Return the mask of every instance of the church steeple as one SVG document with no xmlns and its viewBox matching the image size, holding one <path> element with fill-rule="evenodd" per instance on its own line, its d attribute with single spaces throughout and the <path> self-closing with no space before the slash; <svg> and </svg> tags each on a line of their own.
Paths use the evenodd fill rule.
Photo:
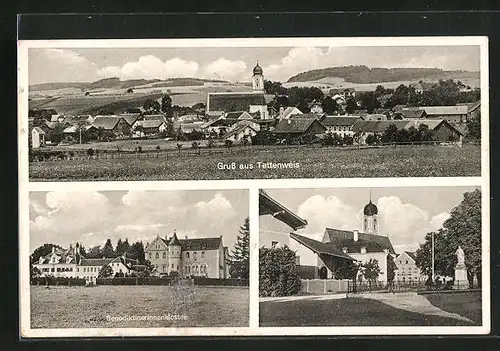
<svg viewBox="0 0 500 351">
<path fill-rule="evenodd" d="M 369 197 L 369 203 L 364 207 L 363 214 L 363 222 L 362 224 L 363 232 L 369 234 L 374 234 L 378 236 L 379 232 L 378 209 L 376 205 L 372 203 L 372 197 L 371 190 L 370 188 Z"/>
<path fill-rule="evenodd" d="M 256 65 L 253 69 L 252 84 L 253 90 L 258 91 L 263 91 L 264 89 L 264 81 L 263 70 L 259 65 L 258 60 Z"/>
</svg>

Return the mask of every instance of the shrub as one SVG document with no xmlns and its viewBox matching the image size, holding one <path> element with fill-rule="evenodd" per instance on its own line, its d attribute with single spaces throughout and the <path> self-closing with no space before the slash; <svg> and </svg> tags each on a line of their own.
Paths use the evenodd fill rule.
<svg viewBox="0 0 500 351">
<path fill-rule="evenodd" d="M 247 279 L 230 278 L 228 279 L 210 278 L 204 277 L 196 277 L 196 275 L 193 279 L 194 283 L 194 285 L 198 285 L 203 286 L 203 285 L 232 286 L 248 286 L 249 284 L 249 280 Z"/>
<path fill-rule="evenodd" d="M 61 277 L 47 276 L 45 277 L 34 277 L 30 280 L 32 285 L 39 285 L 60 286 L 86 286 L 86 280 L 82 278 Z"/>
<path fill-rule="evenodd" d="M 299 267 L 296 263 L 296 253 L 286 246 L 279 248 L 268 248 L 264 247 L 259 250 L 259 295 L 263 297 L 268 296 L 288 296 L 297 294 L 300 289 Z"/>
</svg>

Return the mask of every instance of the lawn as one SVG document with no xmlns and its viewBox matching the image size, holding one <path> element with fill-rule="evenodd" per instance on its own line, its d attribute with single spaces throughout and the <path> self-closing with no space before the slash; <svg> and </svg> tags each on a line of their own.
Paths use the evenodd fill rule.
<svg viewBox="0 0 500 351">
<path fill-rule="evenodd" d="M 472 325 L 466 322 L 455 319 L 406 311 L 389 306 L 379 301 L 371 299 L 355 298 L 324 300 L 293 300 L 285 302 L 278 302 L 268 301 L 260 303 L 260 326 L 276 327 L 289 326 L 447 326 Z"/>
<path fill-rule="evenodd" d="M 478 324 L 480 324 L 482 320 L 481 294 L 480 290 L 475 292 L 455 292 L 448 294 L 439 293 L 422 295 L 433 305 L 445 311 L 452 313 L 456 313 L 472 320 Z"/>
<path fill-rule="evenodd" d="M 133 327 L 141 328 L 158 327 L 244 327 L 249 325 L 249 294 L 248 289 L 242 288 L 220 287 L 188 287 L 176 288 L 169 286 L 108 286 L 86 287 L 52 287 L 48 289 L 41 286 L 31 286 L 31 328 L 110 328 Z M 150 320 L 131 320 L 129 319 L 148 315 Z M 174 322 L 171 318 L 178 318 Z"/>
<path fill-rule="evenodd" d="M 461 148 L 454 146 L 409 146 L 362 149 L 344 149 L 331 147 L 305 146 L 268 146 L 234 147 L 228 150 L 224 148 L 213 149 L 220 154 L 206 154 L 189 156 L 186 148 L 179 157 L 173 148 L 168 154 L 161 152 L 157 155 L 146 156 L 145 154 L 129 155 L 125 158 L 103 159 L 90 159 L 47 161 L 30 163 L 30 177 L 32 181 L 63 180 L 194 180 L 312 178 L 377 177 L 420 177 L 439 176 L 443 177 L 480 176 L 480 164 L 481 156 L 480 147 L 475 145 L 466 145 Z M 299 162 L 299 168 L 274 169 L 258 167 L 258 161 L 280 163 Z M 236 170 L 218 169 L 219 163 L 228 165 L 235 161 Z"/>
</svg>

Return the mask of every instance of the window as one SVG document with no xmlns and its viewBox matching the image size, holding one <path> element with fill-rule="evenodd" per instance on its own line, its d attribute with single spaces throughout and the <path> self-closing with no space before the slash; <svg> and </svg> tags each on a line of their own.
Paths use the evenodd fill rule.
<svg viewBox="0 0 500 351">
<path fill-rule="evenodd" d="M 186 258 L 189 258 L 190 254 L 189 256 L 189 252 L 186 252 Z"/>
<path fill-rule="evenodd" d="M 85 266 L 83 269 L 83 272 L 86 272 L 87 270 Z"/>
<path fill-rule="evenodd" d="M 406 264 L 408 264 L 408 260 L 406 260 Z"/>
<path fill-rule="evenodd" d="M 150 261 L 152 257 L 152 253 L 150 251 L 149 256 Z"/>
<path fill-rule="evenodd" d="M 205 258 L 205 253 L 203 250 L 201 253 L 201 258 Z"/>
<path fill-rule="evenodd" d="M 157 259 L 159 259 L 159 254 L 160 253 L 156 252 L 155 257 Z"/>
<path fill-rule="evenodd" d="M 57 268 L 56 271 L 59 272 L 62 270 L 59 268 Z"/>
<path fill-rule="evenodd" d="M 197 252 L 194 252 L 193 257 L 196 262 L 197 259 Z"/>
<path fill-rule="evenodd" d="M 79 268 L 77 266 L 76 268 L 76 272 L 79 272 Z"/>
<path fill-rule="evenodd" d="M 179 271 L 179 265 L 177 265 L 176 270 Z"/>
<path fill-rule="evenodd" d="M 167 258 L 166 257 L 166 252 L 163 252 L 163 259 Z"/>
<path fill-rule="evenodd" d="M 171 268 L 173 269 L 174 268 L 174 264 L 171 264 Z"/>
<path fill-rule="evenodd" d="M 276 241 L 272 241 L 271 246 L 272 248 L 276 248 L 278 244 L 278 242 Z"/>
<path fill-rule="evenodd" d="M 166 265 L 163 265 L 162 268 L 162 270 L 165 274 L 166 270 Z"/>
</svg>

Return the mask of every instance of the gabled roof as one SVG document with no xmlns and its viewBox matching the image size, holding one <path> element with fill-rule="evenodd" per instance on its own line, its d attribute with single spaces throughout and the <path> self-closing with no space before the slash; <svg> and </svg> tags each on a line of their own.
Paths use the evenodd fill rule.
<svg viewBox="0 0 500 351">
<path fill-rule="evenodd" d="M 241 132 L 248 128 L 256 132 L 257 132 L 253 127 L 247 124 L 242 124 L 238 125 L 233 129 L 224 135 L 222 136 L 224 137 L 221 138 L 226 139 Z"/>
<path fill-rule="evenodd" d="M 387 120 L 387 116 L 384 114 L 364 114 L 362 116 L 364 120 Z"/>
<path fill-rule="evenodd" d="M 165 122 L 162 120 L 144 120 L 142 121 L 138 121 L 134 124 L 137 126 L 140 126 L 144 128 L 159 128 Z"/>
<path fill-rule="evenodd" d="M 217 250 L 220 246 L 222 241 L 222 237 L 215 237 L 211 238 L 201 238 L 185 239 L 181 239 L 180 242 L 182 250 L 192 251 L 207 250 Z"/>
<path fill-rule="evenodd" d="M 414 252 L 406 251 L 404 252 L 414 261 L 416 261 L 416 254 Z"/>
<path fill-rule="evenodd" d="M 310 113 L 295 114 L 291 115 L 290 118 L 291 119 L 302 119 L 315 118 L 321 121 L 323 119 L 326 117 L 326 113 L 316 113 L 308 112 Z"/>
<path fill-rule="evenodd" d="M 403 108 L 400 112 L 403 116 L 405 118 L 421 118 L 425 117 L 426 113 L 424 109 L 418 108 Z"/>
<path fill-rule="evenodd" d="M 469 113 L 473 111 L 481 106 L 481 102 L 479 101 L 475 102 L 469 103 L 459 103 L 456 105 L 463 106 L 467 106 L 468 110 L 468 114 Z"/>
<path fill-rule="evenodd" d="M 402 104 L 398 104 L 400 105 L 395 105 L 392 109 L 393 112 L 398 112 L 402 110 L 402 109 L 406 107 L 406 105 Z"/>
<path fill-rule="evenodd" d="M 325 127 L 336 126 L 351 126 L 358 121 L 362 120 L 361 116 L 326 116 L 328 117 L 324 118 L 321 122 Z"/>
<path fill-rule="evenodd" d="M 467 114 L 468 112 L 468 107 L 463 105 L 460 105 L 456 106 L 433 106 L 427 107 L 429 106 L 422 107 L 429 116 L 436 115 L 460 115 Z"/>
<path fill-rule="evenodd" d="M 264 190 L 260 189 L 259 192 L 259 215 L 271 215 L 289 226 L 294 230 L 303 228 L 307 225 L 307 221 L 303 219 L 269 196 Z"/>
<path fill-rule="evenodd" d="M 239 121 L 236 119 L 220 118 L 210 125 L 212 127 L 231 126 L 237 123 Z"/>
<path fill-rule="evenodd" d="M 247 118 L 251 119 L 252 117 L 248 112 L 244 111 L 230 111 L 232 112 L 227 112 L 225 118 L 228 119 L 234 119 Z"/>
<path fill-rule="evenodd" d="M 102 128 L 106 130 L 112 130 L 116 127 L 120 120 L 122 120 L 122 117 L 116 116 L 99 116 L 94 119 L 92 125 L 97 128 Z"/>
<path fill-rule="evenodd" d="M 34 127 L 33 130 L 35 130 L 40 134 L 46 134 L 44 130 L 40 127 L 36 126 L 38 127 Z"/>
<path fill-rule="evenodd" d="M 266 101 L 264 93 L 260 92 L 250 92 L 246 93 L 240 92 L 234 92 L 230 93 L 208 93 L 208 103 L 207 105 L 210 111 L 248 111 L 251 105 L 266 105 Z"/>
<path fill-rule="evenodd" d="M 352 253 L 356 252 L 357 253 L 361 252 L 361 247 L 365 247 L 367 252 L 383 252 L 386 248 L 391 254 L 395 254 L 394 249 L 388 237 L 380 235 L 361 233 L 358 232 L 358 241 L 354 241 L 354 232 L 352 231 L 342 230 L 330 228 L 326 228 L 325 231 L 331 243 L 341 250 L 343 247 L 347 247 L 348 252 Z"/>
<path fill-rule="evenodd" d="M 315 118 L 292 118 L 288 119 L 283 119 L 279 121 L 275 128 L 274 133 L 303 133 L 307 131 L 314 123 L 319 123 L 322 128 L 327 129 Z"/>
<path fill-rule="evenodd" d="M 181 123 L 179 127 L 183 133 L 190 133 L 194 131 L 200 131 L 203 127 L 205 123 L 203 122 L 194 122 L 190 123 Z"/>
<path fill-rule="evenodd" d="M 196 114 L 187 114 L 181 116 L 177 119 L 179 122 L 183 122 L 185 123 L 189 122 L 200 121 L 200 116 Z"/>
<path fill-rule="evenodd" d="M 353 132 L 370 133 L 383 133 L 390 125 L 394 124 L 399 129 L 405 128 L 409 121 L 401 120 L 392 120 L 372 121 L 368 121 L 360 120 L 355 123 L 352 128 Z"/>
<path fill-rule="evenodd" d="M 80 266 L 100 266 L 100 267 L 108 265 L 110 263 L 116 259 L 114 258 L 108 258 L 96 259 L 92 259 L 82 258 L 80 262 Z"/>
<path fill-rule="evenodd" d="M 324 243 L 304 236 L 293 233 L 289 236 L 301 244 L 305 246 L 314 252 L 319 255 L 326 255 L 351 261 L 355 261 L 356 260 L 347 254 L 343 253 L 341 249 L 332 244 L 328 243 Z"/>
<path fill-rule="evenodd" d="M 124 114 L 120 115 L 129 125 L 133 125 L 136 122 L 140 115 L 139 113 L 133 113 L 129 114 Z"/>
<path fill-rule="evenodd" d="M 163 114 L 151 114 L 147 115 L 144 115 L 139 119 L 144 120 L 163 120 L 165 119 L 165 115 Z"/>
<path fill-rule="evenodd" d="M 283 112 L 283 118 L 287 118 L 290 114 L 304 114 L 297 108 L 292 106 L 288 106 Z"/>
</svg>

